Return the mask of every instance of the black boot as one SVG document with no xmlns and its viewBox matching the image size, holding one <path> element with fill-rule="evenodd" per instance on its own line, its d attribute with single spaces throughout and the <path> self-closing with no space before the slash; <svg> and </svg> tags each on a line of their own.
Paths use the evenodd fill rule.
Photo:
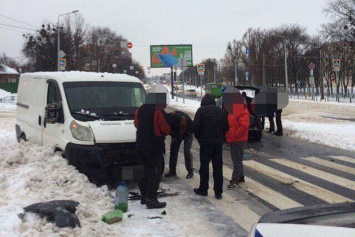
<svg viewBox="0 0 355 237">
<path fill-rule="evenodd" d="M 192 171 L 188 171 L 188 173 L 186 177 L 186 179 L 189 179 L 193 177 L 194 175 L 193 171 L 191 170 Z"/>
<path fill-rule="evenodd" d="M 205 196 L 209 195 L 208 194 L 206 190 L 205 192 L 201 190 L 198 188 L 194 188 L 194 192 L 198 195 Z"/>
<path fill-rule="evenodd" d="M 155 199 L 147 199 L 146 207 L 149 209 L 153 209 L 164 208 L 166 206 L 166 202 L 160 202 L 156 199 L 158 198 L 153 198 Z"/>
<path fill-rule="evenodd" d="M 143 206 L 144 205 L 148 202 L 147 201 L 145 196 L 142 196 L 140 202 Z"/>
<path fill-rule="evenodd" d="M 175 177 L 176 175 L 176 170 L 170 169 L 168 173 L 164 175 L 166 176 L 164 177 Z"/>
<path fill-rule="evenodd" d="M 192 169 L 188 170 L 188 172 L 186 176 L 187 179 L 192 179 L 190 178 L 194 177 L 194 171 L 195 170 Z"/>
<path fill-rule="evenodd" d="M 274 134 L 274 135 L 279 136 L 283 136 L 283 132 L 281 131 L 276 131 Z"/>
</svg>

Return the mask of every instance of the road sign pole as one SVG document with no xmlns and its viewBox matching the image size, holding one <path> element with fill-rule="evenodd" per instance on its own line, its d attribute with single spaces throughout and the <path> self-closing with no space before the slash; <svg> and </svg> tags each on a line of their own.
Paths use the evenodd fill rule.
<svg viewBox="0 0 355 237">
<path fill-rule="evenodd" d="M 200 75 L 200 80 L 201 94 L 201 101 L 203 97 L 203 93 L 202 95 L 203 92 L 203 88 L 202 90 L 203 85 L 202 80 L 203 82 L 203 75 Z"/>
<path fill-rule="evenodd" d="M 311 82 L 312 94 L 312 100 L 314 100 L 314 78 L 312 75 L 311 79 L 312 78 Z"/>
<path fill-rule="evenodd" d="M 339 73 L 340 72 L 336 71 L 336 101 L 339 102 L 339 89 L 338 85 L 339 81 Z"/>
<path fill-rule="evenodd" d="M 174 74 L 173 67 L 171 67 L 171 91 L 172 99 L 174 99 Z"/>
</svg>

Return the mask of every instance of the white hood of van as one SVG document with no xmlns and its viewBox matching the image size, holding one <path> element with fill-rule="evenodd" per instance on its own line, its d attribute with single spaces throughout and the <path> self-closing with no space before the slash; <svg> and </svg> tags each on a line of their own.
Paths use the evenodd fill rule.
<svg viewBox="0 0 355 237">
<path fill-rule="evenodd" d="M 117 143 L 136 142 L 136 129 L 134 125 L 134 121 L 130 120 L 123 121 L 92 121 L 88 123 L 91 128 L 93 132 L 96 143 Z"/>
</svg>

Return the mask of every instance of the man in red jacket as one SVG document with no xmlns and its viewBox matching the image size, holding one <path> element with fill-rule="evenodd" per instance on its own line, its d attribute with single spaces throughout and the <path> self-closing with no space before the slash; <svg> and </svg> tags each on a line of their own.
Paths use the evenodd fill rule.
<svg viewBox="0 0 355 237">
<path fill-rule="evenodd" d="M 134 124 L 137 129 L 136 147 L 140 155 L 144 168 L 144 177 L 137 182 L 142 196 L 141 204 L 146 204 L 147 209 L 160 208 L 164 208 L 167 204 L 164 202 L 159 202 L 157 199 L 157 193 L 161 179 L 164 159 L 165 147 L 165 136 L 170 134 L 171 128 L 166 121 L 164 116 L 166 104 L 166 97 L 165 88 L 160 88 L 156 86 L 158 88 L 150 88 L 152 89 L 146 98 L 145 104 L 139 107 L 136 113 Z"/>
<path fill-rule="evenodd" d="M 243 165 L 243 156 L 244 150 L 247 144 L 248 139 L 249 121 L 249 112 L 244 98 L 236 88 L 228 88 L 223 95 L 223 99 L 224 107 L 228 114 L 229 130 L 226 135 L 226 139 L 229 144 L 230 142 L 232 160 L 234 165 L 233 170 L 232 176 L 229 184 L 227 189 L 234 189 L 239 182 L 245 182 L 244 176 Z"/>
</svg>

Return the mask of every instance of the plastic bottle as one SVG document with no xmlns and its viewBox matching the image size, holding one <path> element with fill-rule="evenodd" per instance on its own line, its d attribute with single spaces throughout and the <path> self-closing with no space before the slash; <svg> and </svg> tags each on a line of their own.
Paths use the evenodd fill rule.
<svg viewBox="0 0 355 237">
<path fill-rule="evenodd" d="M 119 209 L 123 211 L 123 212 L 127 212 L 128 206 L 128 196 L 129 192 L 125 181 L 121 181 L 120 185 L 118 186 L 116 190 L 115 201 L 115 209 Z"/>
<path fill-rule="evenodd" d="M 106 213 L 102 216 L 102 221 L 108 224 L 111 224 L 122 220 L 123 216 L 123 214 L 122 210 L 118 209 L 112 211 L 110 211 Z"/>
</svg>

